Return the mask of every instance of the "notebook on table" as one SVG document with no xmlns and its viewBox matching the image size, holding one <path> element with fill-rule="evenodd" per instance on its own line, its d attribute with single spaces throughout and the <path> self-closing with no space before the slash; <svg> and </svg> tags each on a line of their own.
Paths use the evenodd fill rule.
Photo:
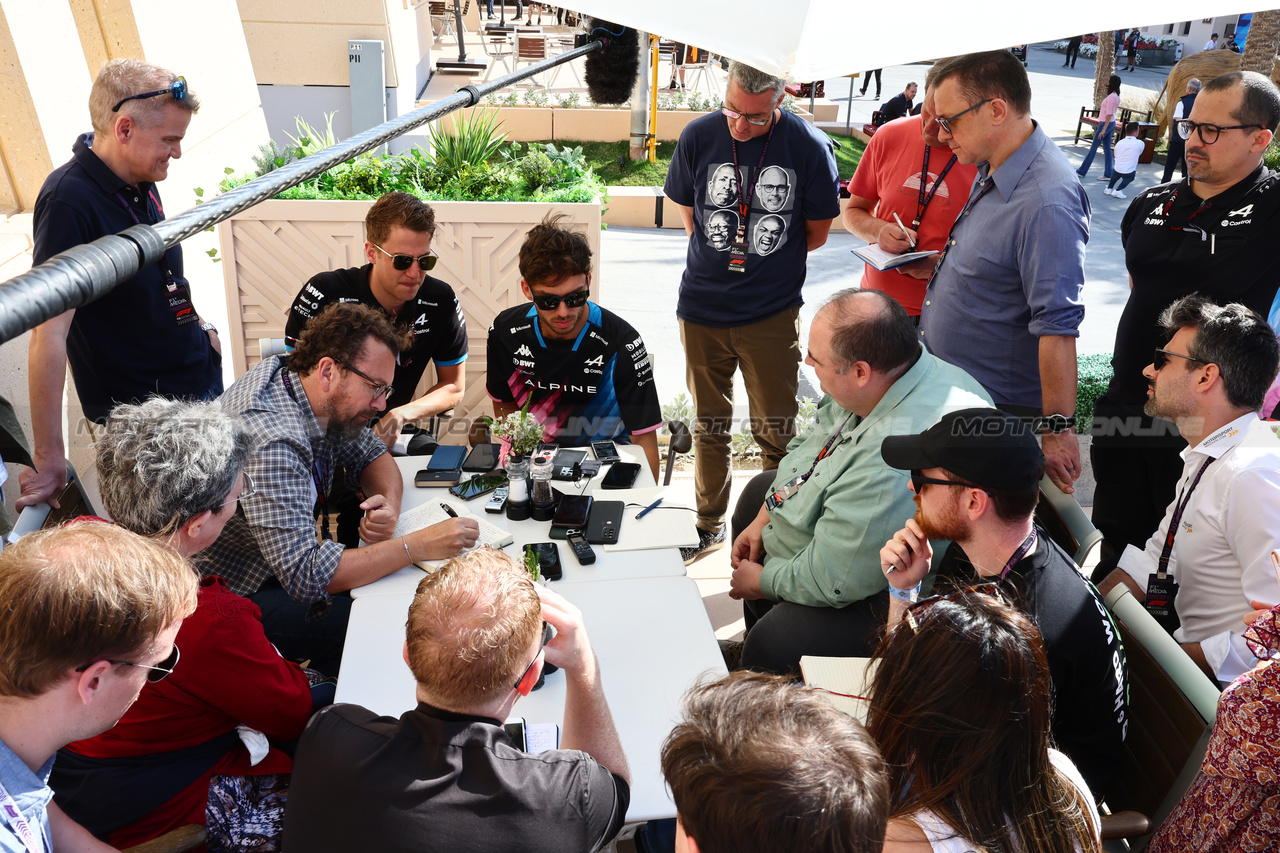
<svg viewBox="0 0 1280 853">
<path fill-rule="evenodd" d="M 865 724 L 869 706 L 865 698 L 868 694 L 873 671 L 870 658 L 801 656 L 800 667 L 804 682 L 807 686 L 819 688 L 826 699 L 835 707 Z"/>
<path fill-rule="evenodd" d="M 479 524 L 479 536 L 476 545 L 461 553 L 466 553 L 477 548 L 486 546 L 501 549 L 515 541 L 511 533 L 473 514 L 467 506 L 451 501 L 429 500 L 424 503 L 401 513 L 393 537 L 399 537 L 447 520 L 451 517 L 443 509 L 442 503 L 448 503 L 459 517 L 474 518 Z M 426 571 L 432 571 L 447 562 L 449 558 L 437 560 L 415 560 L 414 565 Z"/>
<path fill-rule="evenodd" d="M 613 552 L 688 547 L 697 545 L 699 540 L 695 522 L 696 514 L 688 504 L 662 487 L 644 489 L 612 490 L 606 493 L 610 499 L 621 501 L 625 504 L 618 543 L 603 545 L 605 552 Z M 664 498 L 662 503 L 638 519 L 638 515 L 660 497 Z"/>
</svg>

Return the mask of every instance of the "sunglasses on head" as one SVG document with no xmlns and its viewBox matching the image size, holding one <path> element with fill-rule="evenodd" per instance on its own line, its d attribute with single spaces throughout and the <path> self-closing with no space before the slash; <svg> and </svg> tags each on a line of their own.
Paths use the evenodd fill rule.
<svg viewBox="0 0 1280 853">
<path fill-rule="evenodd" d="M 533 295 L 532 300 L 539 309 L 546 311 L 555 311 L 562 302 L 569 308 L 578 308 L 587 303 L 590 294 L 589 290 L 585 289 L 560 296 L 549 294 Z"/>
<path fill-rule="evenodd" d="M 534 665 L 542 651 L 553 636 L 553 630 L 549 624 L 544 621 L 542 628 L 542 635 L 540 648 L 515 684 L 514 689 L 524 696 L 528 696 L 534 686 L 534 679 L 531 678 Z"/>
<path fill-rule="evenodd" d="M 1003 604 L 1008 604 L 1000 589 L 999 584 L 993 582 L 970 586 L 948 594 L 930 596 L 911 605 L 903 614 L 903 619 L 911 628 L 914 634 L 918 632 L 928 610 L 934 605 L 941 601 L 950 601 L 978 594 L 987 595 L 995 598 Z"/>
<path fill-rule="evenodd" d="M 1209 362 L 1183 354 L 1176 353 L 1160 348 L 1156 348 L 1154 352 L 1153 361 L 1153 368 L 1158 371 L 1160 370 L 1167 364 L 1170 357 L 1175 357 L 1201 364 L 1209 364 Z"/>
<path fill-rule="evenodd" d="M 175 643 L 171 652 L 164 660 L 153 666 L 146 665 L 134 662 L 106 659 L 106 662 L 116 665 L 139 667 L 150 671 L 146 675 L 146 680 L 151 683 L 158 683 L 173 672 L 180 657 L 179 650 Z M 85 672 L 93 663 L 89 663 L 76 668 L 75 672 Z"/>
<path fill-rule="evenodd" d="M 183 101 L 186 97 L 188 92 L 186 82 L 184 77 L 179 76 L 171 85 L 165 88 L 123 98 L 112 107 L 112 112 L 118 112 L 121 106 L 128 101 L 146 99 L 170 93 L 174 101 Z"/>
<path fill-rule="evenodd" d="M 377 249 L 392 259 L 393 268 L 398 271 L 406 271 L 416 262 L 422 271 L 431 271 L 437 263 L 437 257 L 430 254 L 419 256 L 413 256 L 405 254 L 393 254 L 388 252 L 380 246 L 374 244 Z"/>
</svg>

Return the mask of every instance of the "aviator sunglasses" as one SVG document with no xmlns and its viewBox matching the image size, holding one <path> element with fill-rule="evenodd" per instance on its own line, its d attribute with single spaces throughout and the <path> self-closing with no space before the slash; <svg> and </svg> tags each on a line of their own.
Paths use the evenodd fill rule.
<svg viewBox="0 0 1280 853">
<path fill-rule="evenodd" d="M 406 271 L 416 262 L 422 271 L 431 271 L 437 263 L 437 257 L 430 254 L 419 256 L 413 256 L 405 254 L 393 254 L 388 252 L 380 246 L 374 244 L 377 249 L 392 259 L 393 268 L 398 271 Z"/>
</svg>

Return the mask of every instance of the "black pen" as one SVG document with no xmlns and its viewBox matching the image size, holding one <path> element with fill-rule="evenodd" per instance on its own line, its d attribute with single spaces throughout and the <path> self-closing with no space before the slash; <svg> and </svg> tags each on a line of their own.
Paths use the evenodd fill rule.
<svg viewBox="0 0 1280 853">
<path fill-rule="evenodd" d="M 452 518 L 458 518 L 458 515 L 454 509 L 447 503 L 441 502 L 440 505 L 445 512 Z"/>
</svg>

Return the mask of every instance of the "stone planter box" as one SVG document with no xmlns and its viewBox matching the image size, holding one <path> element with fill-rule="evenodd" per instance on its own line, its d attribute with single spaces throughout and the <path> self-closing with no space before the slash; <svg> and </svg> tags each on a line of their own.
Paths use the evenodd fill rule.
<svg viewBox="0 0 1280 853">
<path fill-rule="evenodd" d="M 497 109 L 502 132 L 507 133 L 507 140 L 524 142 L 552 140 L 556 138 L 553 129 L 553 109 L 549 107 L 517 106 L 500 108 L 486 107 L 478 108 L 482 111 Z M 452 132 L 457 115 L 464 112 L 468 115 L 478 109 L 471 108 L 463 111 L 455 110 L 440 119 L 441 130 Z"/>
<path fill-rule="evenodd" d="M 260 361 L 259 338 L 282 338 L 289 308 L 304 283 L 317 272 L 366 264 L 364 252 L 364 218 L 373 201 L 320 201 L 268 200 L 217 225 L 230 327 L 223 340 L 229 342 L 236 377 Z M 472 420 L 491 411 L 485 388 L 485 357 L 487 330 L 498 312 L 526 301 L 519 287 L 518 252 L 527 230 L 551 212 L 563 212 L 586 235 L 596 259 L 600 257 L 601 204 L 432 201 L 438 224 L 431 251 L 440 257 L 432 275 L 452 285 L 467 319 L 469 346 L 466 392 L 451 421 L 445 421 L 451 443 L 463 443 Z M 593 298 L 598 294 L 601 271 L 598 267 L 591 283 Z M 433 370 L 428 370 L 418 390 L 434 385 Z"/>
</svg>

